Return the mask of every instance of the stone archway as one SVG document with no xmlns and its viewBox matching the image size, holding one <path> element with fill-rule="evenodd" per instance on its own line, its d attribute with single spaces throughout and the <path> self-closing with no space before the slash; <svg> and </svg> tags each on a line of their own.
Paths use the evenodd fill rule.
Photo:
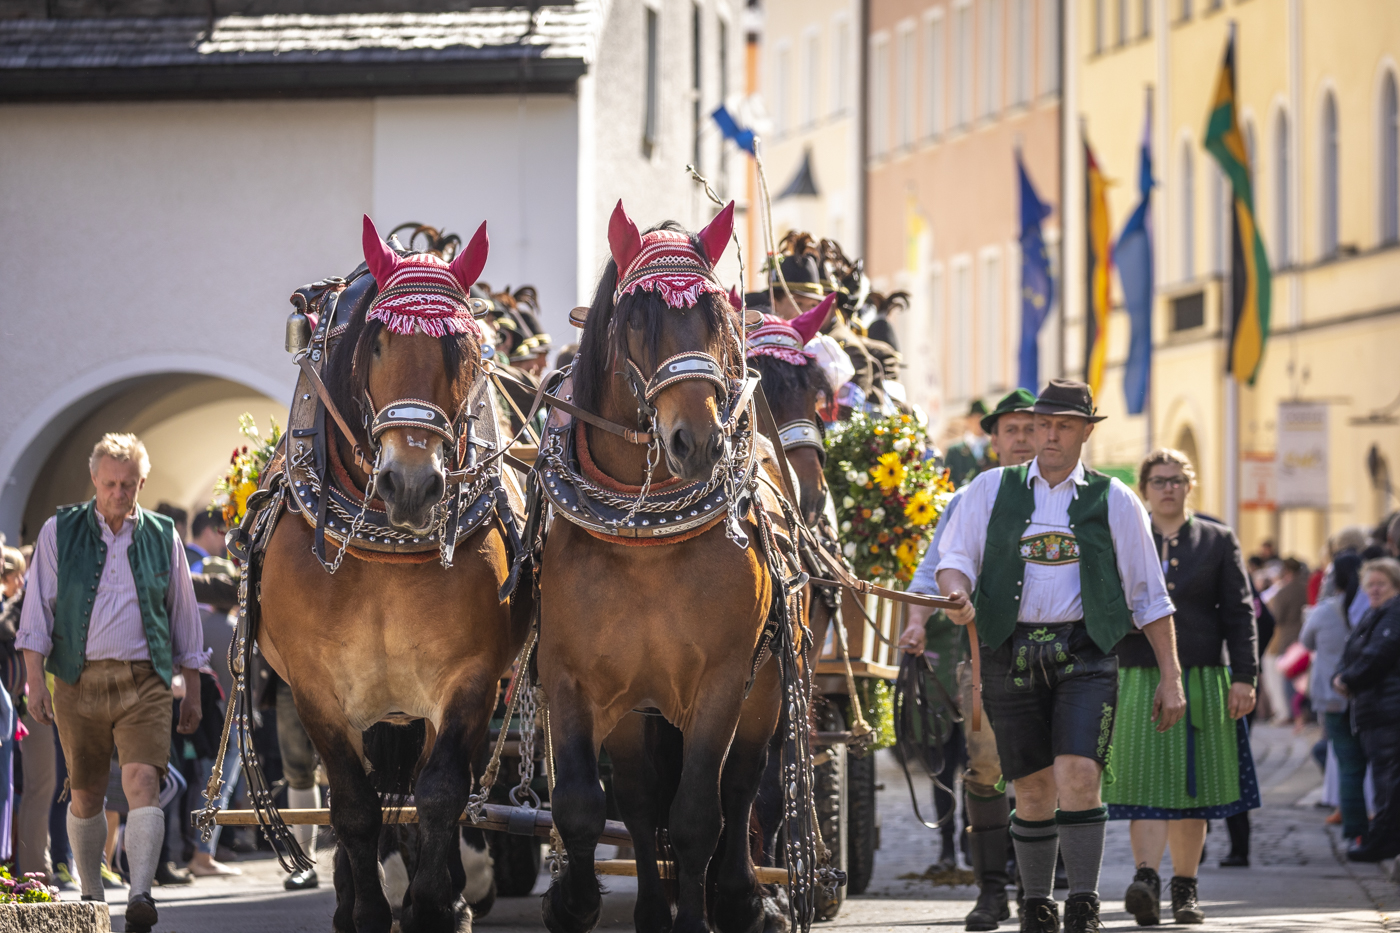
<svg viewBox="0 0 1400 933">
<path fill-rule="evenodd" d="M 290 372 L 285 384 L 247 367 L 221 360 L 166 358 L 126 361 L 88 373 L 32 410 L 0 448 L 0 475 L 6 478 L 0 490 L 0 527 L 11 541 L 30 541 L 56 506 L 92 495 L 85 462 L 94 442 L 107 431 L 129 431 L 143 438 L 152 456 L 152 472 L 140 501 L 149 508 L 164 500 L 191 511 L 202 507 L 235 446 L 244 442 L 238 432 L 238 415 L 249 411 L 265 431 L 270 415 L 283 424 L 292 383 Z"/>
</svg>

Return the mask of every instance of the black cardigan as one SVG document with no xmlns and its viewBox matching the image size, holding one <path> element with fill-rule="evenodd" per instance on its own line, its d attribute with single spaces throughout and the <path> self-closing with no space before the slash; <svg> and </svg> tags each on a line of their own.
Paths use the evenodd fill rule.
<svg viewBox="0 0 1400 933">
<path fill-rule="evenodd" d="M 1336 672 L 1351 693 L 1351 710 L 1355 727 L 1359 730 L 1393 725 L 1400 720 L 1400 598 L 1394 598 L 1387 603 L 1370 609 L 1349 636 Z"/>
<path fill-rule="evenodd" d="M 1165 576 L 1170 596 L 1176 606 L 1175 625 L 1178 656 L 1182 668 L 1230 665 L 1232 682 L 1255 684 L 1258 669 L 1257 634 L 1251 590 L 1236 535 L 1226 526 L 1193 514 L 1174 537 L 1167 539 Z M 1156 667 L 1156 658 L 1146 637 L 1136 630 L 1124 638 L 1115 649 L 1121 667 Z M 1154 529 L 1153 535 L 1158 554 L 1163 554 L 1163 537 Z M 1228 658 L 1222 654 L 1222 645 L 1228 649 Z"/>
</svg>

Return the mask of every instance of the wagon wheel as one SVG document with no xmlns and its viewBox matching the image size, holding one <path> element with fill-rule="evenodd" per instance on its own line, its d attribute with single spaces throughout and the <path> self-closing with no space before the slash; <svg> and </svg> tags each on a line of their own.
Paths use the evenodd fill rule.
<svg viewBox="0 0 1400 933">
<path fill-rule="evenodd" d="M 848 757 L 845 744 L 826 748 L 827 758 L 813 768 L 813 792 L 818 820 L 823 840 L 832 853 L 833 867 L 847 870 L 847 847 L 843 812 L 846 799 L 845 774 Z M 845 718 L 836 700 L 822 697 L 815 705 L 816 726 L 819 731 L 841 732 L 846 728 Z M 815 919 L 819 921 L 834 920 L 838 915 L 847 893 L 846 887 L 836 887 L 835 897 L 830 897 L 820 890 L 816 898 Z"/>
<path fill-rule="evenodd" d="M 873 875 L 875 852 L 879 844 L 879 831 L 876 804 L 876 771 L 875 752 L 869 751 L 863 756 L 847 755 L 846 853 L 848 878 L 846 890 L 849 895 L 859 895 L 866 891 Z"/>
</svg>

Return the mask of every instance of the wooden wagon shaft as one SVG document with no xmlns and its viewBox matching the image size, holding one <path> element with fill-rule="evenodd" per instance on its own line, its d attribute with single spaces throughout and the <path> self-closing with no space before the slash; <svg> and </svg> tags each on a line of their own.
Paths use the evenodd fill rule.
<svg viewBox="0 0 1400 933">
<path fill-rule="evenodd" d="M 483 807 L 483 820 L 475 825 L 464 814 L 458 821 L 464 825 L 473 825 L 480 829 L 548 838 L 553 827 L 551 811 L 522 807 L 488 804 Z M 330 825 L 330 809 L 280 809 L 279 814 L 287 825 Z M 219 825 L 260 825 L 255 810 L 220 810 L 214 821 Z M 629 832 L 622 822 L 608 820 L 599 841 L 603 843 L 631 847 L 632 841 Z M 416 823 L 418 819 L 416 807 L 409 806 L 393 810 L 385 808 L 385 825 L 396 823 Z"/>
<path fill-rule="evenodd" d="M 635 861 L 630 860 L 610 859 L 608 860 L 595 860 L 595 872 L 600 875 L 621 876 L 636 876 L 637 870 Z M 779 868 L 754 866 L 754 871 L 759 884 L 779 884 L 786 885 L 788 881 L 787 868 Z M 666 879 L 673 878 L 673 863 L 663 861 L 658 864 L 660 877 Z"/>
</svg>

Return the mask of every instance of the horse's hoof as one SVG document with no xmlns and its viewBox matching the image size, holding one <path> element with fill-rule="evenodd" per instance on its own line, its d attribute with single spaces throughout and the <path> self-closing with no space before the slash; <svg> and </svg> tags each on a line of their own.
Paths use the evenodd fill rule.
<svg viewBox="0 0 1400 933">
<path fill-rule="evenodd" d="M 599 924 L 601 909 L 601 894 L 598 895 L 597 903 L 592 908 L 581 913 L 575 908 L 568 904 L 564 889 L 556 880 L 542 897 L 542 920 L 550 933 L 589 933 Z"/>
</svg>

